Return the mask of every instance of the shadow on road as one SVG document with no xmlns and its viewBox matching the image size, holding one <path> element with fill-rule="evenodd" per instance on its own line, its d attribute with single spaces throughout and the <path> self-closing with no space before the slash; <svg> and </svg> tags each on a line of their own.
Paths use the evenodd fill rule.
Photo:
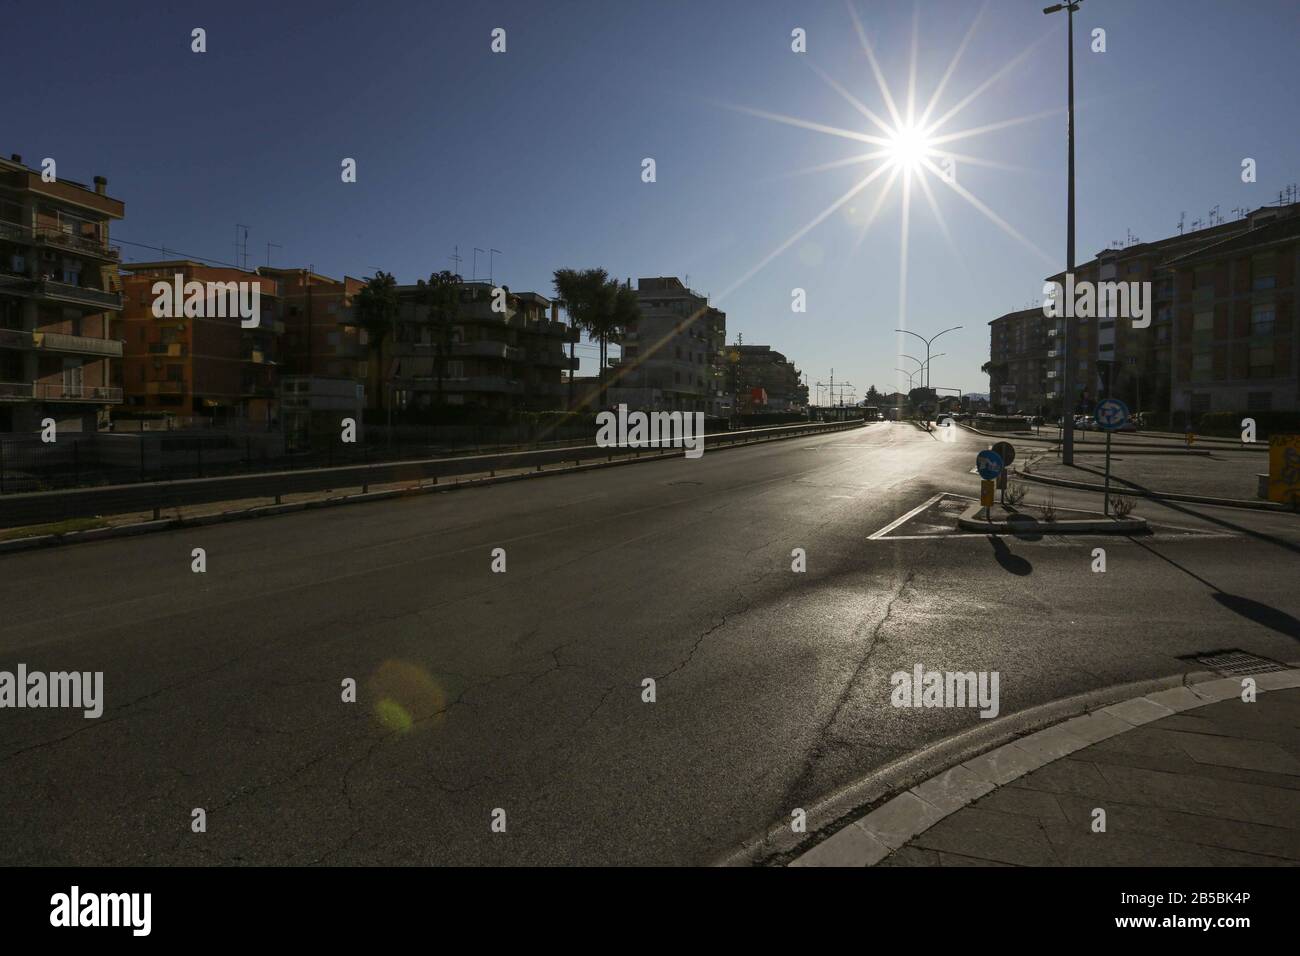
<svg viewBox="0 0 1300 956">
<path fill-rule="evenodd" d="M 1300 640 L 1300 620 L 1282 610 L 1242 596 L 1217 591 L 1212 597 L 1223 606 L 1256 623 L 1297 640 Z"/>
<path fill-rule="evenodd" d="M 1005 543 L 997 535 L 988 535 L 994 551 L 995 558 L 1001 567 L 1008 572 L 1021 576 L 1025 576 L 1031 574 L 1033 570 L 1032 564 L 1026 559 L 1011 552 Z"/>
<path fill-rule="evenodd" d="M 1282 610 L 1247 597 L 1224 592 L 1212 583 L 1172 559 L 1129 535 L 1128 540 L 1181 571 L 1211 590 L 1213 599 L 1227 609 L 1253 622 L 1296 640 L 1300 640 L 1300 620 Z"/>
</svg>

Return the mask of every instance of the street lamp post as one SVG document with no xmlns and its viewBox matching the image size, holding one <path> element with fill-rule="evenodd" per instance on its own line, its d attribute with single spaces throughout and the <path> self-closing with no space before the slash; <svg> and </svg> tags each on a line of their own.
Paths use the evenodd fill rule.
<svg viewBox="0 0 1300 956">
<path fill-rule="evenodd" d="M 1043 13 L 1050 14 L 1065 10 L 1067 14 L 1067 41 L 1068 45 L 1067 66 L 1068 87 L 1067 98 L 1068 109 L 1067 210 L 1067 248 L 1066 277 L 1068 283 L 1075 266 L 1075 145 L 1073 54 L 1073 13 L 1078 10 L 1081 0 L 1072 0 L 1072 2 L 1060 3 L 1044 8 Z M 1063 397 L 1062 406 L 1062 464 L 1073 464 L 1073 427 L 1074 405 L 1071 345 L 1071 304 L 1066 303 L 1064 322 L 1065 326 L 1064 363 L 1062 382 Z"/>
<path fill-rule="evenodd" d="M 928 339 L 918 333 L 913 332 L 905 329 L 895 329 L 896 332 L 908 334 L 912 335 L 922 340 L 926 345 L 926 361 L 922 367 L 925 373 L 923 379 L 923 387 L 928 389 L 931 355 L 930 351 L 932 343 L 943 334 L 963 328 L 963 326 L 956 326 L 941 331 Z"/>
</svg>

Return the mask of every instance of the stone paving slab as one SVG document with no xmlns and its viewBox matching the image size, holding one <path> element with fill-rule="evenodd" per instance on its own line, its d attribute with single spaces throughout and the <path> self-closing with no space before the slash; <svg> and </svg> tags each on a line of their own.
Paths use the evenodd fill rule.
<svg viewBox="0 0 1300 956">
<path fill-rule="evenodd" d="M 1114 718 L 1141 723 L 1134 729 L 1107 737 L 1017 777 L 934 824 L 881 861 L 879 865 L 1204 866 L 1300 865 L 1300 761 L 1278 738 L 1299 736 L 1300 690 L 1292 688 L 1261 694 L 1253 704 L 1231 697 L 1161 717 L 1145 706 L 1108 708 Z M 1096 809 L 1105 810 L 1105 832 L 1093 832 Z M 1173 694 L 1164 705 L 1187 702 Z"/>
</svg>

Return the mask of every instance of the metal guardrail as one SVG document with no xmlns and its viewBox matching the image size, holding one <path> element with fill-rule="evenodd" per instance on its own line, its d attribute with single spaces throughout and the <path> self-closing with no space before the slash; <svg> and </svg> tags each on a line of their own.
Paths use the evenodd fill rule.
<svg viewBox="0 0 1300 956">
<path fill-rule="evenodd" d="M 680 456 L 682 449 L 669 446 L 658 448 L 603 447 L 586 445 L 540 450 L 437 459 L 414 460 L 164 482 L 104 486 L 58 491 L 20 493 L 0 496 L 0 528 L 39 524 L 69 519 L 152 511 L 157 517 L 162 511 L 182 506 L 248 499 L 274 498 L 277 502 L 285 495 L 406 482 L 413 482 L 516 469 L 539 469 L 543 466 L 662 455 L 665 450 Z M 839 431 L 865 424 L 859 419 L 846 422 L 820 422 L 716 433 L 705 437 L 705 449 Z"/>
</svg>

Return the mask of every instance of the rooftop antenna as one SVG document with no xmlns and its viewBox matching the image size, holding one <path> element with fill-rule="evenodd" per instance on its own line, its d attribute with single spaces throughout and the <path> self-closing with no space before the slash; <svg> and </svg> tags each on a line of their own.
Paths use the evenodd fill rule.
<svg viewBox="0 0 1300 956">
<path fill-rule="evenodd" d="M 1209 220 L 1211 226 L 1219 224 L 1223 221 L 1219 213 L 1220 206 L 1217 203 L 1209 212 Z"/>
<path fill-rule="evenodd" d="M 283 248 L 282 245 L 268 241 L 267 246 L 267 259 L 266 263 L 267 267 L 271 267 L 271 248 Z"/>
<path fill-rule="evenodd" d="M 1184 212 L 1180 212 L 1180 216 L 1178 224 L 1179 235 L 1181 236 L 1184 232 L 1185 210 Z"/>
<path fill-rule="evenodd" d="M 454 246 L 454 252 L 449 258 L 453 265 L 453 272 L 459 274 L 459 268 L 462 258 L 459 254 L 459 249 L 458 244 Z"/>
<path fill-rule="evenodd" d="M 245 271 L 247 266 L 247 251 L 248 229 L 246 225 L 236 223 L 235 256 L 234 263 L 239 269 L 242 255 Z M 240 233 L 241 228 L 243 230 L 242 241 Z"/>
<path fill-rule="evenodd" d="M 472 281 L 476 281 L 477 277 L 477 254 L 486 251 L 482 249 L 474 246 L 473 253 L 474 253 L 473 260 L 473 274 Z"/>
<path fill-rule="evenodd" d="M 489 248 L 489 283 L 494 285 L 494 256 L 497 254 L 502 254 L 501 250 Z"/>
</svg>

